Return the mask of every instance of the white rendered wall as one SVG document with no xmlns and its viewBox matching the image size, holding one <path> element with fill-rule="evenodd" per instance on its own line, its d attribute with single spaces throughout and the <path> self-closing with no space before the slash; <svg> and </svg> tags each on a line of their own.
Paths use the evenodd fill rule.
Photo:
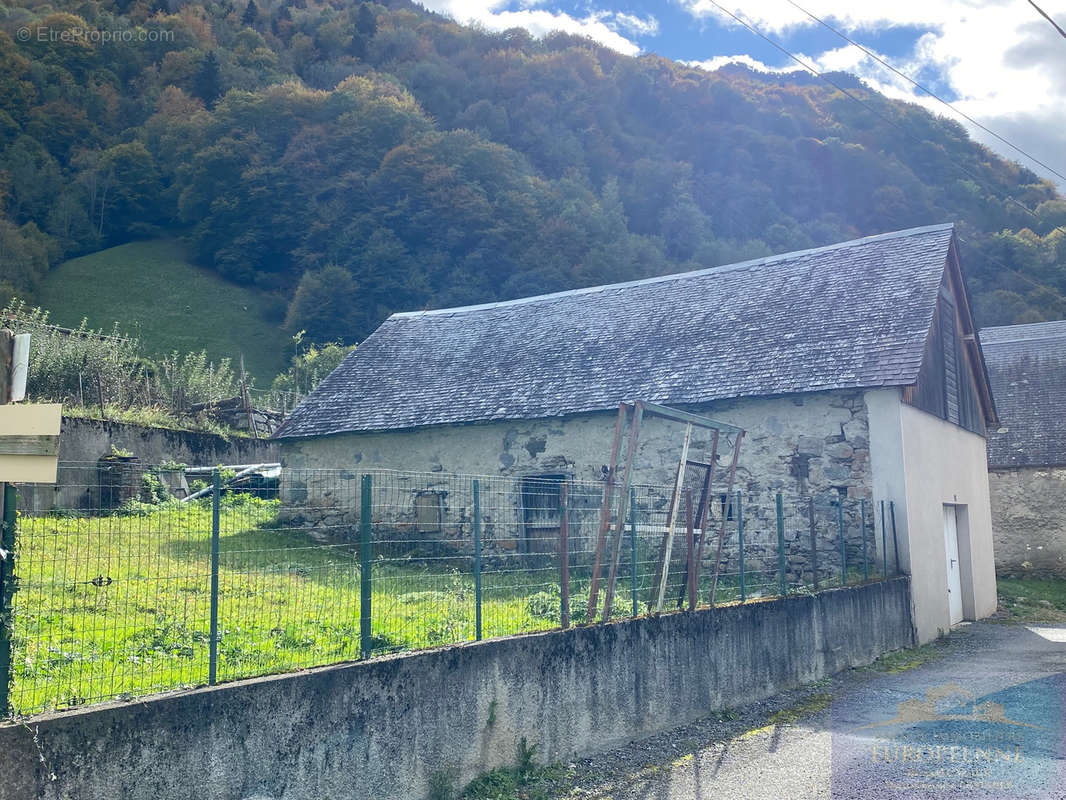
<svg viewBox="0 0 1066 800">
<path fill-rule="evenodd" d="M 959 542 L 962 573 L 964 618 L 974 620 L 994 613 L 997 603 L 985 438 L 902 402 L 899 388 L 868 391 L 866 397 L 869 416 L 873 494 L 895 501 L 901 567 L 912 576 L 911 587 L 914 619 L 918 641 L 927 642 L 950 629 L 944 532 L 944 504 L 962 506 L 959 515 Z"/>
</svg>

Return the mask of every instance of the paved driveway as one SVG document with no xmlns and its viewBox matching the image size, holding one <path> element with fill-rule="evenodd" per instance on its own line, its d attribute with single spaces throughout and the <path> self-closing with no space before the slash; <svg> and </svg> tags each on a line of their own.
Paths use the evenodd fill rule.
<svg viewBox="0 0 1066 800">
<path fill-rule="evenodd" d="M 894 674 L 864 670 L 852 671 L 823 686 L 785 698 L 794 706 L 777 712 L 777 719 L 791 720 L 720 738 L 708 724 L 672 732 L 643 751 L 656 750 L 660 766 L 641 765 L 642 743 L 581 765 L 585 775 L 623 773 L 628 759 L 629 776 L 604 780 L 579 795 L 620 800 L 787 799 L 828 798 L 1066 798 L 1066 628 L 982 623 L 963 627 L 954 633 L 940 656 L 916 668 Z M 753 721 L 740 719 L 741 728 Z"/>
</svg>

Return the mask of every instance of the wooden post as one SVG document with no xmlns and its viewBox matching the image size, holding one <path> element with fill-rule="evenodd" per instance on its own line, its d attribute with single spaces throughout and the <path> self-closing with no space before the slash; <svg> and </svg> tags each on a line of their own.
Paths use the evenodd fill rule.
<svg viewBox="0 0 1066 800">
<path fill-rule="evenodd" d="M 642 403 L 638 400 L 634 406 L 622 482 L 619 493 L 616 526 L 611 548 L 611 560 L 605 592 L 603 619 L 608 620 L 611 614 L 622 543 L 622 536 L 625 528 L 626 508 L 632 481 L 632 470 L 644 413 Z"/>
<path fill-rule="evenodd" d="M 625 403 L 620 403 L 614 434 L 612 448 L 601 508 L 596 550 L 590 584 L 588 605 L 586 618 L 588 622 L 594 621 L 597 606 L 601 567 L 606 545 L 606 539 L 610 524 L 610 513 L 612 493 L 616 476 L 617 460 L 619 453 L 624 422 L 631 406 Z"/>
<path fill-rule="evenodd" d="M 243 409 L 247 415 L 249 429 L 256 439 L 260 438 L 255 421 L 247 385 L 246 374 L 243 353 L 240 353 L 240 384 L 241 398 Z"/>
<path fill-rule="evenodd" d="M 667 530 L 665 534 L 662 563 L 658 576 L 657 594 L 655 606 L 655 612 L 661 612 L 668 578 L 672 552 L 674 524 L 680 507 L 682 486 L 691 438 L 693 423 L 687 422 L 685 431 L 672 504 L 670 518 L 667 524 Z"/>
<path fill-rule="evenodd" d="M 105 404 L 105 400 L 102 385 L 102 380 L 99 370 L 96 373 L 96 381 L 99 407 L 101 412 L 101 418 L 106 421 L 107 419 Z"/>
<path fill-rule="evenodd" d="M 0 330 L 0 404 L 7 404 L 10 400 L 12 377 L 14 334 L 10 329 L 4 328 Z"/>
<path fill-rule="evenodd" d="M 713 607 L 719 577 L 722 551 L 728 515 L 728 509 L 724 508 L 719 533 L 714 574 L 711 591 L 711 604 Z M 727 502 L 733 491 L 741 444 L 744 433 L 742 430 L 736 433 L 732 460 L 728 476 L 726 494 Z"/>
<path fill-rule="evenodd" d="M 696 556 L 696 581 L 698 585 L 702 571 L 704 548 L 710 523 L 711 498 L 720 434 L 720 430 L 714 429 L 712 436 L 712 447 L 711 456 L 709 460 L 699 507 L 697 514 L 697 526 L 700 530 Z M 711 606 L 714 600 L 712 595 Z"/>
</svg>

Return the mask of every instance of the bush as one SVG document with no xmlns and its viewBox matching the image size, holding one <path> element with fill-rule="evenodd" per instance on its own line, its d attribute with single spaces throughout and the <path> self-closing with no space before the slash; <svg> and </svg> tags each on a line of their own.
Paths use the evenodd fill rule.
<svg viewBox="0 0 1066 800">
<path fill-rule="evenodd" d="M 239 382 L 227 358 L 213 364 L 204 351 L 181 354 L 174 352 L 156 361 L 144 355 L 139 340 L 121 335 L 117 323 L 109 333 L 90 328 L 84 319 L 75 331 L 51 325 L 48 312 L 40 308 L 29 308 L 23 301 L 14 300 L 3 310 L 8 325 L 15 333 L 31 333 L 27 394 L 33 400 L 60 402 L 70 407 L 89 409 L 103 405 L 107 416 L 121 415 L 135 407 L 162 418 L 181 413 L 193 404 L 210 403 L 236 396 Z"/>
</svg>

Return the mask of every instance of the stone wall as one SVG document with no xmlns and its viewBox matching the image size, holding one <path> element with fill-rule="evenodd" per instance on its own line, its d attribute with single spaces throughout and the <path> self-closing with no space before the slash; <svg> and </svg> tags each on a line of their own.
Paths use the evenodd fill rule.
<svg viewBox="0 0 1066 800">
<path fill-rule="evenodd" d="M 27 485 L 20 490 L 20 508 L 29 513 L 39 513 L 54 508 L 88 508 L 96 502 L 92 484 L 97 481 L 96 462 L 114 449 L 132 452 L 140 465 L 151 466 L 170 461 L 196 466 L 211 466 L 221 464 L 246 464 L 275 462 L 279 458 L 277 442 L 240 437 L 225 438 L 216 434 L 147 427 L 123 423 L 81 418 L 63 417 L 60 436 L 59 469 L 55 486 Z"/>
<path fill-rule="evenodd" d="M 418 494 L 441 486 L 458 525 L 471 520 L 470 490 L 457 491 L 448 481 L 456 473 L 518 478 L 541 475 L 567 475 L 583 487 L 601 485 L 609 458 L 616 413 L 597 413 L 564 418 L 433 427 L 376 434 L 351 434 L 305 440 L 282 440 L 282 503 L 305 524 L 341 527 L 357 523 L 357 476 L 371 470 L 402 470 L 424 474 L 410 480 L 405 501 L 402 489 L 388 501 L 410 517 Z M 850 559 L 858 559 L 858 499 L 872 500 L 867 412 L 862 391 L 836 391 L 781 397 L 720 402 L 689 409 L 745 430 L 735 487 L 744 494 L 747 553 L 756 560 L 764 550 L 768 563 L 776 562 L 776 513 L 773 496 L 779 491 L 785 496 L 789 545 L 807 532 L 806 501 L 815 500 L 819 549 L 827 554 L 822 568 L 829 574 L 832 555 L 838 548 L 838 528 L 833 502 L 845 497 Z M 665 510 L 681 450 L 683 425 L 652 417 L 645 420 L 634 465 L 634 482 L 658 487 L 638 497 L 638 522 L 649 523 Z M 707 461 L 711 447 L 711 432 L 696 428 L 688 457 Z M 520 504 L 518 483 L 511 482 L 508 496 L 495 507 L 517 509 Z M 583 504 L 596 515 L 599 490 L 582 490 Z M 802 570 L 806 564 L 798 546 L 789 566 Z M 572 548 L 591 541 L 578 530 L 572 536 Z M 338 477 L 314 470 L 340 470 L 347 486 L 337 486 Z M 728 465 L 732 452 L 722 443 L 719 461 Z M 725 492 L 724 471 L 720 469 L 715 484 L 719 494 Z M 485 539 L 491 548 L 494 539 L 489 533 Z M 758 562 L 746 566 L 759 570 Z"/>
<path fill-rule="evenodd" d="M 779 600 L 657 616 L 420 652 L 23 720 L 0 726 L 0 751 L 5 755 L 0 800 L 47 800 L 105 798 L 132 800 L 317 800 L 340 798 L 407 800 L 428 796 L 432 777 L 448 769 L 462 785 L 483 771 L 513 763 L 517 741 L 524 737 L 543 761 L 563 761 L 594 754 L 701 718 L 719 709 L 741 706 L 848 668 L 867 664 L 882 654 L 914 643 L 906 578 Z"/>
<path fill-rule="evenodd" d="M 989 472 L 996 570 L 1003 576 L 1025 576 L 1029 575 L 1066 577 L 1066 467 L 1028 468 L 994 469 Z"/>
</svg>

